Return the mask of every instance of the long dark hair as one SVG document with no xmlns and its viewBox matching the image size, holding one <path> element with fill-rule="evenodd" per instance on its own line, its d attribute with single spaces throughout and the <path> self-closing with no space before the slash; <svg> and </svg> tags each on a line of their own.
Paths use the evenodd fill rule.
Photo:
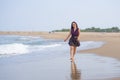
<svg viewBox="0 0 120 80">
<path fill-rule="evenodd" d="M 76 22 L 74 20 L 71 24 L 71 31 L 73 28 L 73 23 L 75 23 L 78 30 L 78 26 Z"/>
</svg>

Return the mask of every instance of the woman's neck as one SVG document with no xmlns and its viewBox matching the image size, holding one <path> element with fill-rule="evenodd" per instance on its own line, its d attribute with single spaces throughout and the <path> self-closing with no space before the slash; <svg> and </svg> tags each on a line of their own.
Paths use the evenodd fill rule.
<svg viewBox="0 0 120 80">
<path fill-rule="evenodd" d="M 75 32 L 77 28 L 76 27 L 72 29 L 74 30 Z"/>
</svg>

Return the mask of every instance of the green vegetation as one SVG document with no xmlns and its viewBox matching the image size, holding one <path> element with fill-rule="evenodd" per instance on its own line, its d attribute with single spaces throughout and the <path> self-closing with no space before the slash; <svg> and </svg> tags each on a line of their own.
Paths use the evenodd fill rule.
<svg viewBox="0 0 120 80">
<path fill-rule="evenodd" d="M 103 29 L 92 27 L 91 28 L 81 29 L 81 32 L 120 32 L 120 29 L 117 27 L 107 28 Z M 71 29 L 62 29 L 60 30 L 54 30 L 51 32 L 67 32 Z"/>
<path fill-rule="evenodd" d="M 51 32 L 67 32 L 71 30 L 69 29 L 63 29 L 59 30 L 54 30 Z"/>
<path fill-rule="evenodd" d="M 115 27 L 103 29 L 92 27 L 91 28 L 87 28 L 83 30 L 80 31 L 85 32 L 120 32 L 120 29 L 117 27 Z"/>
</svg>

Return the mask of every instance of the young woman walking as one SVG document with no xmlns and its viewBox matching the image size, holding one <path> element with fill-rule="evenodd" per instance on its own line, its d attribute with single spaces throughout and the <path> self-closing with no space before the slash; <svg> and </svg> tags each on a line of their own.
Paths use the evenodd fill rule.
<svg viewBox="0 0 120 80">
<path fill-rule="evenodd" d="M 79 41 L 80 41 L 80 29 L 78 28 L 78 26 L 76 22 L 73 21 L 73 22 L 71 23 L 71 28 L 70 31 L 68 35 L 64 41 L 67 41 L 69 39 L 69 43 L 68 43 L 70 47 L 70 58 L 72 61 L 74 61 L 74 57 L 76 53 L 76 48 L 80 46 L 80 42 Z M 69 38 L 70 38 L 70 39 Z"/>
</svg>

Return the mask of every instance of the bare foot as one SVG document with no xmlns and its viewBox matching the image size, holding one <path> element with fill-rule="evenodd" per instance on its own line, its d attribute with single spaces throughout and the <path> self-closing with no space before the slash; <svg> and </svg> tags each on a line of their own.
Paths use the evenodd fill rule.
<svg viewBox="0 0 120 80">
<path fill-rule="evenodd" d="M 74 62 L 74 58 L 70 58 L 71 62 Z"/>
<path fill-rule="evenodd" d="M 72 58 L 73 63 L 74 62 L 74 58 Z"/>
</svg>

